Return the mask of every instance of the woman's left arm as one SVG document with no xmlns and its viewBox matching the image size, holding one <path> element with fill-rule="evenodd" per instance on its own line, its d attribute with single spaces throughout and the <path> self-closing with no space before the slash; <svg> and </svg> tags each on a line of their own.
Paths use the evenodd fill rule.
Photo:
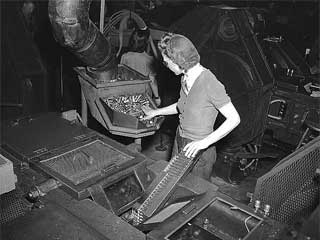
<svg viewBox="0 0 320 240">
<path fill-rule="evenodd" d="M 183 150 L 187 152 L 184 154 L 188 157 L 194 157 L 197 153 L 200 150 L 205 149 L 212 144 L 218 141 L 224 137 L 234 129 L 240 122 L 240 117 L 232 102 L 229 102 L 219 109 L 222 115 L 226 118 L 225 120 L 218 128 L 205 138 L 201 140 L 195 141 L 192 142 L 186 145 Z"/>
</svg>

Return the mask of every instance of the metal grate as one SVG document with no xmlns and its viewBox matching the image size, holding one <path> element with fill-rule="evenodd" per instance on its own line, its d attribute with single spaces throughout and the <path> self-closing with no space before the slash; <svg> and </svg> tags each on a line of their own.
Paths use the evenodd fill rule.
<svg viewBox="0 0 320 240">
<path fill-rule="evenodd" d="M 274 215 L 276 220 L 290 224 L 294 224 L 294 221 L 302 217 L 309 216 L 317 206 L 319 203 L 319 199 L 320 195 L 319 188 L 314 182 L 313 179 L 308 180 L 303 187 L 295 192 L 284 202 L 280 206 L 278 211 L 282 215 Z"/>
<path fill-rule="evenodd" d="M 262 204 L 269 204 L 271 207 L 270 217 L 284 223 L 292 223 L 300 217 L 304 216 L 316 206 L 319 201 L 320 191 L 320 186 L 315 183 L 314 178 L 316 170 L 320 165 L 320 138 L 318 137 L 282 160 L 269 172 L 258 179 L 257 182 L 254 195 L 254 200 L 260 200 Z"/>
<path fill-rule="evenodd" d="M 17 190 L 15 190 L 4 194 L 0 196 L 0 205 L 1 209 L 0 214 L 0 224 L 4 224 L 13 220 L 25 214 L 28 209 L 28 208 L 27 204 L 23 201 L 23 198 L 22 193 Z"/>
</svg>

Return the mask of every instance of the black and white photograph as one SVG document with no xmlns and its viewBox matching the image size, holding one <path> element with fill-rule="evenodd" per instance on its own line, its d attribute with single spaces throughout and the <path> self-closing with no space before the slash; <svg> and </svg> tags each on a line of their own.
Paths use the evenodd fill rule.
<svg viewBox="0 0 320 240">
<path fill-rule="evenodd" d="M 320 240 L 320 55 L 319 46 L 320 0 L 75 0 L 0 0 L 1 17 L 0 141 L 0 240 Z"/>
</svg>

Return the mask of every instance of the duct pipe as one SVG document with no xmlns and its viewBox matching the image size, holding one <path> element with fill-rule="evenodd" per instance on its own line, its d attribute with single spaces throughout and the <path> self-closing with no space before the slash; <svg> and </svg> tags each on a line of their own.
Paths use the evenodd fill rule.
<svg viewBox="0 0 320 240">
<path fill-rule="evenodd" d="M 113 64 L 114 56 L 112 52 L 110 43 L 89 18 L 89 11 L 91 0 L 49 0 L 48 7 L 49 18 L 52 26 L 55 38 L 62 46 L 66 47 L 78 57 L 87 66 L 94 70 L 103 71 L 110 69 Z"/>
</svg>

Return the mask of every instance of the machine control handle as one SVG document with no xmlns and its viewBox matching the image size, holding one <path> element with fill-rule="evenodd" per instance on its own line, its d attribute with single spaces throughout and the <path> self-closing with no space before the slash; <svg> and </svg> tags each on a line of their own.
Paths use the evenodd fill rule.
<svg viewBox="0 0 320 240">
<path fill-rule="evenodd" d="M 276 115 L 268 114 L 268 117 L 272 119 L 279 120 L 283 120 L 284 117 L 287 109 L 287 102 L 285 100 L 281 99 L 274 99 L 276 100 L 272 100 L 269 105 L 270 107 L 273 104 L 277 103 L 281 104 L 279 106 L 278 114 Z"/>
<path fill-rule="evenodd" d="M 112 163 L 112 164 L 102 169 L 101 170 L 101 175 L 106 175 L 110 172 L 116 168 L 117 168 L 117 165 L 114 163 Z"/>
<path fill-rule="evenodd" d="M 182 212 L 186 215 L 191 213 L 192 212 L 197 209 L 197 206 L 194 204 L 190 204 L 192 205 L 187 206 Z"/>
</svg>

